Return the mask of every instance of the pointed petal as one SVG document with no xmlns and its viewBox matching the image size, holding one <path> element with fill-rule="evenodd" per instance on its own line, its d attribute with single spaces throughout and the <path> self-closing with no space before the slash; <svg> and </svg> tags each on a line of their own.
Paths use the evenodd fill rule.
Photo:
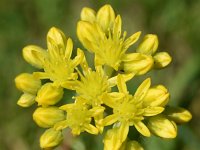
<svg viewBox="0 0 200 150">
<path fill-rule="evenodd" d="M 131 36 L 127 39 L 125 41 L 123 45 L 125 50 L 126 50 L 132 45 L 136 42 L 137 42 L 137 41 L 139 38 L 141 34 L 141 31 L 140 31 L 138 32 L 137 32 Z"/>
<path fill-rule="evenodd" d="M 125 95 L 123 93 L 113 92 L 111 93 L 107 93 L 103 94 L 102 98 L 104 103 L 108 106 L 112 108 L 119 106 L 118 105 L 118 101 L 120 101 Z"/>
<path fill-rule="evenodd" d="M 121 122 L 121 124 L 119 128 L 119 137 L 121 142 L 124 142 L 126 140 L 129 130 L 129 123 L 127 122 Z"/>
<path fill-rule="evenodd" d="M 147 137 L 151 137 L 149 136 L 151 135 L 149 130 L 145 124 L 143 122 L 139 121 L 139 122 L 134 123 L 134 125 L 138 132 L 139 132 L 143 135 Z"/>
<path fill-rule="evenodd" d="M 113 38 L 115 39 L 119 39 L 121 35 L 121 31 L 122 21 L 120 15 L 117 15 L 117 16 L 114 23 L 113 30 Z"/>
<path fill-rule="evenodd" d="M 151 82 L 150 78 L 147 78 L 147 79 L 142 82 L 142 83 L 137 89 L 134 95 L 135 99 L 138 101 L 142 100 L 146 94 L 151 84 Z"/>
<path fill-rule="evenodd" d="M 53 128 L 56 130 L 62 130 L 68 127 L 68 123 L 67 120 L 63 120 L 65 121 L 61 121 L 55 124 Z"/>
<path fill-rule="evenodd" d="M 72 68 L 74 68 L 79 65 L 82 61 L 84 57 L 84 54 L 82 50 L 78 48 L 77 51 L 77 55 L 72 61 Z"/>
<path fill-rule="evenodd" d="M 33 72 L 33 76 L 39 79 L 49 79 L 50 78 L 48 74 L 44 72 Z"/>
<path fill-rule="evenodd" d="M 118 120 L 118 116 L 115 114 L 111 114 L 113 115 L 110 115 L 104 118 L 103 121 L 103 125 L 106 126 L 110 125 L 114 123 Z"/>
<path fill-rule="evenodd" d="M 65 52 L 65 59 L 68 60 L 69 60 L 72 54 L 73 47 L 73 43 L 71 38 L 68 38 Z"/>
<path fill-rule="evenodd" d="M 124 79 L 122 75 L 121 77 L 120 73 L 117 77 L 117 86 L 120 93 L 128 94 L 126 93 L 128 93 L 126 84 Z"/>
<path fill-rule="evenodd" d="M 66 81 L 64 82 L 60 85 L 64 88 L 72 90 L 75 90 L 78 83 L 77 81 Z"/>
<path fill-rule="evenodd" d="M 93 23 L 96 19 L 96 13 L 93 9 L 86 7 L 84 7 L 81 12 L 81 20 L 83 21 L 87 21 Z"/>
<path fill-rule="evenodd" d="M 144 113 L 143 116 L 154 116 L 158 114 L 159 114 L 164 111 L 164 108 L 162 107 L 148 107 L 144 109 Z"/>
<path fill-rule="evenodd" d="M 86 131 L 91 134 L 98 134 L 99 131 L 98 130 L 96 127 L 90 124 L 88 124 L 84 126 L 85 131 Z"/>
<path fill-rule="evenodd" d="M 96 20 L 97 18 L 97 22 L 103 30 L 105 32 L 107 32 L 109 28 L 110 29 L 111 28 L 114 22 L 115 18 L 115 14 L 113 8 L 109 5 L 103 5 L 105 6 L 101 7 L 97 13 Z"/>
</svg>

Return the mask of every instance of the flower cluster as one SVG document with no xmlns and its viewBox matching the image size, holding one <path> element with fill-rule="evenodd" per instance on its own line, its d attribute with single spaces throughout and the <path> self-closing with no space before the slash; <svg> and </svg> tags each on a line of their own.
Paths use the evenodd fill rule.
<svg viewBox="0 0 200 150">
<path fill-rule="evenodd" d="M 158 44 L 158 39 L 156 35 L 152 34 L 145 35 L 134 52 L 130 53 L 127 52 L 130 46 L 137 42 L 140 36 L 141 32 L 137 32 L 126 39 L 126 32 L 122 32 L 122 21 L 120 15 L 116 15 L 113 9 L 110 5 L 105 5 L 96 12 L 90 8 L 82 8 L 81 17 L 77 24 L 77 35 L 84 48 L 94 55 L 94 69 L 87 61 L 83 51 L 78 47 L 76 56 L 72 59 L 73 46 L 73 42 L 71 38 L 67 38 L 62 31 L 54 27 L 50 29 L 47 35 L 47 50 L 35 45 L 26 46 L 23 50 L 23 56 L 26 61 L 33 66 L 41 70 L 40 71 L 31 73 L 22 73 L 15 78 L 16 87 L 23 93 L 17 104 L 23 107 L 28 107 L 37 102 L 38 107 L 33 114 L 33 119 L 39 127 L 46 128 L 40 139 L 40 147 L 46 149 L 56 147 L 63 139 L 62 131 L 67 128 L 70 128 L 73 135 L 78 135 L 82 132 L 87 132 L 91 134 L 100 134 L 105 133 L 104 140 L 104 150 L 143 150 L 142 146 L 135 140 L 129 139 L 128 135 L 130 127 L 134 126 L 137 131 L 144 136 L 150 137 L 152 134 L 164 138 L 175 138 L 177 134 L 177 124 L 188 122 L 191 118 L 190 112 L 183 108 L 166 106 L 169 100 L 169 91 L 162 85 L 156 85 L 152 86 L 150 77 L 143 81 L 137 89 L 135 93 L 129 93 L 126 84 L 129 80 L 134 79 L 134 77 L 142 75 L 153 69 L 161 69 L 167 66 L 171 61 L 170 55 L 166 52 L 157 52 Z M 75 91 L 76 95 L 73 98 L 74 102 L 65 104 L 59 103 L 66 89 Z M 112 126 L 110 130 L 104 130 L 104 126 Z M 117 87 L 118 90 L 113 91 L 113 87 Z"/>
</svg>

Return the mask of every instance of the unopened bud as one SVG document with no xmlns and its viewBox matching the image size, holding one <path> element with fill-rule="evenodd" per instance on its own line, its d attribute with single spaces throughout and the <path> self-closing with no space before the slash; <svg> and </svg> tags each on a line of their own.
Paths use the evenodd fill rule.
<svg viewBox="0 0 200 150">
<path fill-rule="evenodd" d="M 81 20 L 91 22 L 91 23 L 95 21 L 96 19 L 96 15 L 94 10 L 90 8 L 85 7 L 85 8 L 82 9 L 81 14 Z"/>
<path fill-rule="evenodd" d="M 122 67 L 126 74 L 127 73 L 136 73 L 137 75 L 141 75 L 146 73 L 152 68 L 153 64 L 153 58 L 150 56 L 139 53 L 131 53 L 133 54 L 128 54 L 124 57 Z"/>
<path fill-rule="evenodd" d="M 60 121 L 62 121 L 66 118 L 65 117 L 64 111 L 59 109 L 60 108 L 54 107 L 40 107 L 38 108 L 37 108 L 33 114 L 33 118 L 35 122 L 36 122 L 38 126 L 45 128 L 47 128 L 51 127 L 56 123 Z"/>
<path fill-rule="evenodd" d="M 179 124 L 184 123 L 185 123 L 191 120 L 192 116 L 190 112 L 187 110 L 183 108 L 177 107 L 168 107 L 166 108 L 164 113 L 166 114 L 168 118 L 174 121 Z"/>
<path fill-rule="evenodd" d="M 153 56 L 155 64 L 154 63 L 154 67 L 158 69 L 163 68 L 170 64 L 170 63 L 172 60 L 171 56 L 166 52 L 160 52 L 158 53 L 157 53 Z"/>
<path fill-rule="evenodd" d="M 63 136 L 61 131 L 56 131 L 55 129 L 51 128 L 49 129 L 48 129 L 44 132 L 40 138 L 40 147 L 44 149 L 52 148 L 55 147 L 60 144 L 60 143 L 63 139 Z"/>
<path fill-rule="evenodd" d="M 35 103 L 35 97 L 37 96 L 28 93 L 24 93 L 20 98 L 17 103 L 19 106 L 24 107 L 28 107 Z"/>
<path fill-rule="evenodd" d="M 53 83 L 46 83 L 46 84 L 42 86 L 40 90 L 39 90 L 37 95 L 36 100 L 38 103 L 38 105 L 47 106 L 56 104 L 59 100 L 60 101 L 63 96 L 63 88 L 61 87 L 54 86 Z"/>
<path fill-rule="evenodd" d="M 38 46 L 33 45 L 29 45 L 23 48 L 23 56 L 26 61 L 30 64 L 36 67 L 37 68 L 43 68 L 43 64 L 44 60 L 47 55 L 47 51 Z"/>
<path fill-rule="evenodd" d="M 157 86 L 150 88 L 147 93 L 143 100 L 144 102 L 142 103 L 146 106 L 163 106 L 167 104 L 169 100 L 169 93 L 167 89 L 162 85 L 157 85 Z"/>
<path fill-rule="evenodd" d="M 139 53 L 145 54 L 147 55 L 151 55 L 155 53 L 158 47 L 158 43 L 159 44 L 157 35 L 151 34 L 147 34 L 144 38 L 143 40 L 139 45 L 136 51 Z"/>
<path fill-rule="evenodd" d="M 125 150 L 144 150 L 142 146 L 136 141 L 130 141 L 126 143 L 126 147 Z"/>
<path fill-rule="evenodd" d="M 175 122 L 169 120 L 163 115 L 160 115 L 156 116 L 149 118 L 148 123 L 148 127 L 152 133 L 163 138 L 175 138 L 177 134 L 177 127 L 175 123 Z"/>
<path fill-rule="evenodd" d="M 15 83 L 17 88 L 25 93 L 27 93 L 36 94 L 41 85 L 41 81 L 33 76 L 32 74 L 27 73 L 23 73 L 19 75 L 15 78 Z"/>
</svg>

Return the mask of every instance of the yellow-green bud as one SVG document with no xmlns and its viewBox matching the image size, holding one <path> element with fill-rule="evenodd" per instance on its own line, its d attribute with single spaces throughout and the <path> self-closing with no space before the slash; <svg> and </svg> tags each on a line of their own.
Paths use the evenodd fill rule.
<svg viewBox="0 0 200 150">
<path fill-rule="evenodd" d="M 44 149 L 52 148 L 55 147 L 60 144 L 60 143 L 63 139 L 63 136 L 61 131 L 56 131 L 55 129 L 51 128 L 49 129 L 48 129 L 44 132 L 40 138 L 40 147 Z"/>
<path fill-rule="evenodd" d="M 115 20 L 115 14 L 113 8 L 109 5 L 103 5 L 105 6 L 101 7 L 97 13 L 96 19 L 97 17 L 97 22 L 103 30 L 105 32 L 109 31 L 107 30 L 111 28 Z"/>
<path fill-rule="evenodd" d="M 126 74 L 127 73 L 136 73 L 137 75 L 141 75 L 147 73 L 152 67 L 154 62 L 152 56 L 145 55 L 140 53 L 131 53 L 133 54 L 129 54 L 125 56 L 123 62 L 122 67 Z"/>
<path fill-rule="evenodd" d="M 23 73 L 19 75 L 15 78 L 15 83 L 17 88 L 25 93 L 27 93 L 36 94 L 38 90 L 41 86 L 41 81 L 33 76 L 32 74 L 27 73 Z"/>
<path fill-rule="evenodd" d="M 35 103 L 35 97 L 37 96 L 28 93 L 24 93 L 20 98 L 17 103 L 19 106 L 24 107 L 28 107 Z"/>
<path fill-rule="evenodd" d="M 154 68 L 161 69 L 159 68 L 163 68 L 170 64 L 170 63 L 172 60 L 171 56 L 166 52 L 161 52 L 157 53 L 153 56 L 155 64 L 154 63 Z"/>
<path fill-rule="evenodd" d="M 38 126 L 45 128 L 47 128 L 51 127 L 56 123 L 64 120 L 65 119 L 65 115 L 64 111 L 59 109 L 60 108 L 54 107 L 41 107 L 37 108 L 33 114 L 33 118 L 35 122 L 36 122 Z"/>
<path fill-rule="evenodd" d="M 151 55 L 155 53 L 158 47 L 158 43 L 159 44 L 157 35 L 151 34 L 147 34 L 143 39 L 141 43 L 139 45 L 136 51 L 139 53 L 145 54 L 147 55 Z"/>
<path fill-rule="evenodd" d="M 152 133 L 163 138 L 175 138 L 177 134 L 177 127 L 175 123 L 175 122 L 169 120 L 163 115 L 160 115 L 156 116 L 149 118 L 148 123 L 148 127 Z"/>
<path fill-rule="evenodd" d="M 144 102 L 142 103 L 146 106 L 163 106 L 167 104 L 169 100 L 169 93 L 167 89 L 162 85 L 157 85 L 157 86 L 150 88 L 147 93 L 143 100 Z"/>
<path fill-rule="evenodd" d="M 33 45 L 29 45 L 23 48 L 23 56 L 26 61 L 30 64 L 36 67 L 37 68 L 43 68 L 43 62 L 47 54 L 47 51 L 38 46 Z"/>
<path fill-rule="evenodd" d="M 164 113 L 166 114 L 168 118 L 174 121 L 179 124 L 184 123 L 185 123 L 191 120 L 192 116 L 190 112 L 187 110 L 183 108 L 177 107 L 168 107 L 166 108 Z"/>
<path fill-rule="evenodd" d="M 124 150 L 144 150 L 142 146 L 136 141 L 130 141 L 126 143 L 126 149 Z"/>
<path fill-rule="evenodd" d="M 108 130 L 106 133 L 103 141 L 104 145 L 104 150 L 118 150 L 121 146 L 123 141 L 120 141 L 120 138 L 122 137 L 118 137 L 118 133 L 119 133 L 117 128 L 115 128 Z"/>
<path fill-rule="evenodd" d="M 36 100 L 38 103 L 38 105 L 47 106 L 56 104 L 59 100 L 60 101 L 63 96 L 63 88 L 61 87 L 54 86 L 53 83 L 48 83 L 44 84 L 38 92 L 36 99 Z"/>
<path fill-rule="evenodd" d="M 91 22 L 91 23 L 95 21 L 96 19 L 96 15 L 94 10 L 90 8 L 84 7 L 81 12 L 81 20 Z"/>
</svg>

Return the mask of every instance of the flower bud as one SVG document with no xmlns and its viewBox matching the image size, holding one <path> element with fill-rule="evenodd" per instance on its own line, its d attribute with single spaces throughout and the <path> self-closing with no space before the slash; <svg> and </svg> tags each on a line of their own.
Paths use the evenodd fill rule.
<svg viewBox="0 0 200 150">
<path fill-rule="evenodd" d="M 53 83 L 46 83 L 46 84 L 42 86 L 40 90 L 39 90 L 37 95 L 36 100 L 38 103 L 38 105 L 46 106 L 50 105 L 54 105 L 55 104 L 59 101 L 60 101 L 63 96 L 63 88 L 61 87 L 54 86 Z"/>
<path fill-rule="evenodd" d="M 166 67 L 168 64 L 169 66 L 169 64 L 172 60 L 171 56 L 166 52 L 158 52 L 160 53 L 156 53 L 153 57 L 155 62 L 154 67 L 154 68 L 158 69 Z"/>
<path fill-rule="evenodd" d="M 139 53 L 145 54 L 147 55 L 151 55 L 155 53 L 158 47 L 158 43 L 159 44 L 157 35 L 151 34 L 147 34 L 144 38 L 143 40 L 139 45 L 136 51 Z"/>
<path fill-rule="evenodd" d="M 61 131 L 57 131 L 52 128 L 48 129 L 44 132 L 40 138 L 40 147 L 44 149 L 52 148 L 60 144 L 60 143 L 63 139 L 63 136 Z"/>
<path fill-rule="evenodd" d="M 27 93 L 36 94 L 41 85 L 41 81 L 33 76 L 32 74 L 27 73 L 23 73 L 19 75 L 15 78 L 15 83 L 17 88 L 25 93 Z"/>
<path fill-rule="evenodd" d="M 112 128 L 114 129 L 111 129 L 107 131 L 103 140 L 104 146 L 104 150 L 118 150 L 122 144 L 123 141 L 120 141 L 120 138 L 118 136 L 118 129 L 116 128 Z"/>
<path fill-rule="evenodd" d="M 156 116 L 149 118 L 148 123 L 148 127 L 152 133 L 163 138 L 175 138 L 177 134 L 177 128 L 176 124 L 172 121 L 168 120 L 164 115 L 160 115 Z"/>
<path fill-rule="evenodd" d="M 81 12 L 81 20 L 83 21 L 87 21 L 92 23 L 96 20 L 95 11 L 94 10 L 90 8 L 84 7 Z"/>
<path fill-rule="evenodd" d="M 157 86 L 150 88 L 147 93 L 143 100 L 144 102 L 142 103 L 146 106 L 163 106 L 167 104 L 169 100 L 169 93 L 167 89 L 162 85 L 157 85 Z"/>
<path fill-rule="evenodd" d="M 115 14 L 113 8 L 109 5 L 103 5 L 105 6 L 101 7 L 97 13 L 97 17 L 96 15 L 97 21 L 98 23 L 103 30 L 105 32 L 109 31 L 107 30 L 111 28 L 115 20 Z"/>
<path fill-rule="evenodd" d="M 20 98 L 17 103 L 19 106 L 24 107 L 28 107 L 35 103 L 35 97 L 37 96 L 28 93 L 24 93 Z"/>
<path fill-rule="evenodd" d="M 127 73 L 136 73 L 137 75 L 141 75 L 146 73 L 152 68 L 153 64 L 153 60 L 151 56 L 143 55 L 145 54 L 135 53 L 131 53 L 133 54 L 128 54 L 124 56 L 123 60 L 122 67 L 126 74 Z"/>
<path fill-rule="evenodd" d="M 136 141 L 129 141 L 125 143 L 127 144 L 126 145 L 125 150 L 144 150 L 142 146 Z M 121 149 L 120 148 L 120 150 L 121 150 Z"/>
<path fill-rule="evenodd" d="M 179 124 L 184 123 L 185 123 L 191 120 L 192 116 L 190 112 L 187 110 L 183 108 L 177 107 L 168 107 L 166 108 L 164 113 L 166 114 L 168 118 L 174 121 Z"/>
<path fill-rule="evenodd" d="M 56 123 L 60 121 L 62 121 L 66 118 L 65 117 L 64 111 L 59 109 L 60 108 L 54 107 L 40 107 L 38 108 L 37 108 L 33 114 L 33 118 L 35 122 L 36 122 L 38 126 L 45 128 L 47 128 L 51 127 Z"/>
<path fill-rule="evenodd" d="M 45 58 L 47 55 L 47 51 L 38 46 L 33 45 L 29 45 L 23 48 L 23 56 L 24 58 L 27 62 L 35 67 L 40 69 L 43 68 L 43 62 Z"/>
</svg>

